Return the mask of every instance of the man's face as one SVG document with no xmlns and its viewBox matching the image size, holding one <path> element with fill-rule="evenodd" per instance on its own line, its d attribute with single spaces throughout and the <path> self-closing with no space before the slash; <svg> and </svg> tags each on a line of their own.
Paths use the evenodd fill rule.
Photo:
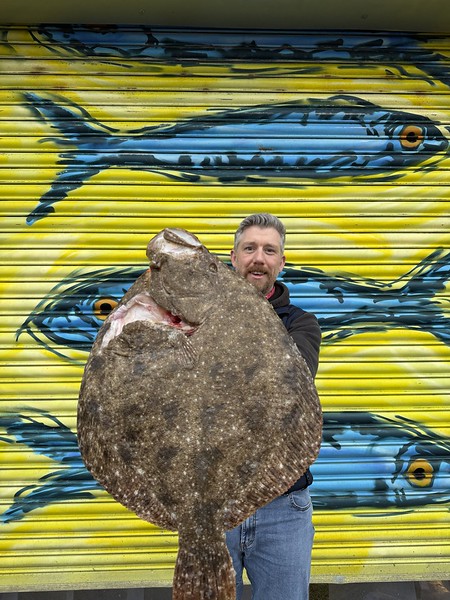
<svg viewBox="0 0 450 600">
<path fill-rule="evenodd" d="M 265 228 L 257 226 L 251 226 L 244 231 L 239 241 L 237 249 L 231 251 L 231 261 L 237 272 L 258 289 L 265 296 L 272 288 L 278 275 L 283 268 L 285 263 L 285 257 L 282 252 L 280 235 L 273 227 Z"/>
</svg>

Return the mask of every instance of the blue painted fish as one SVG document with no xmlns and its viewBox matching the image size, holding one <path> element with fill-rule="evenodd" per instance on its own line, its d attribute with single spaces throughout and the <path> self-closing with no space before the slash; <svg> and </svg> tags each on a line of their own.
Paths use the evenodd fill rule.
<svg viewBox="0 0 450 600">
<path fill-rule="evenodd" d="M 37 118 L 47 122 L 63 136 L 52 138 L 54 143 L 65 148 L 58 162 L 64 167 L 26 220 L 29 225 L 55 211 L 54 205 L 98 173 L 111 167 L 160 173 L 167 178 L 189 183 L 214 181 L 224 184 L 242 181 L 248 184 L 271 185 L 296 184 L 304 180 L 329 179 L 340 177 L 389 179 L 401 177 L 404 169 L 432 169 L 448 150 L 449 142 L 434 123 L 426 117 L 407 112 L 386 109 L 354 96 L 338 95 L 324 100 L 312 99 L 229 110 L 221 110 L 169 126 L 144 127 L 124 135 L 94 119 L 84 108 L 59 96 L 44 97 L 32 92 L 24 93 L 24 99 Z"/>
<path fill-rule="evenodd" d="M 333 275 L 312 267 L 286 267 L 279 279 L 289 287 L 292 303 L 317 315 L 322 330 L 324 343 L 338 342 L 356 334 L 374 331 L 384 332 L 398 327 L 430 333 L 445 345 L 450 345 L 450 319 L 447 314 L 448 302 L 435 295 L 445 289 L 450 277 L 450 250 L 437 249 L 401 278 L 389 283 L 384 283 L 354 275 Z M 65 348 L 89 351 L 99 329 L 108 315 L 131 285 L 145 270 L 139 266 L 121 269 L 109 268 L 86 273 L 76 271 L 54 288 L 36 307 L 17 332 L 17 338 L 26 332 L 37 342 L 59 356 L 66 357 Z"/>
<path fill-rule="evenodd" d="M 450 502 L 450 442 L 418 423 L 400 416 L 390 418 L 364 411 L 358 412 L 323 412 L 324 424 L 321 452 L 313 467 L 314 483 L 310 489 L 315 509 L 364 508 L 414 509 L 415 507 Z M 30 512 L 56 502 L 90 499 L 103 489 L 84 466 L 79 452 L 76 434 L 50 413 L 27 409 L 26 413 L 0 417 L 0 442 L 23 447 L 53 460 L 57 468 L 48 472 L 35 483 L 19 489 L 14 496 L 13 502 L 0 516 L 0 521 L 7 523 L 21 520 Z"/>
<path fill-rule="evenodd" d="M 449 306 L 447 299 L 437 297 L 437 293 L 444 291 L 450 278 L 450 251 L 443 249 L 436 249 L 415 267 L 398 279 L 388 283 L 358 276 L 330 275 L 316 268 L 286 268 L 279 277 L 289 288 L 292 302 L 317 315 L 323 334 L 325 343 L 337 342 L 358 333 L 379 332 L 402 328 L 415 330 L 432 334 L 436 339 L 450 346 L 450 317 L 446 314 Z"/>
<path fill-rule="evenodd" d="M 89 352 L 97 334 L 110 312 L 115 308 L 120 300 L 132 284 L 146 269 L 140 267 L 131 267 L 122 269 L 108 268 L 91 272 L 87 275 L 80 271 L 75 271 L 68 277 L 53 288 L 50 292 L 36 307 L 17 332 L 17 338 L 24 332 L 28 333 L 35 341 L 57 355 L 66 358 L 63 348 L 73 348 L 84 351 Z"/>
<path fill-rule="evenodd" d="M 311 495 L 315 508 L 329 509 L 366 507 L 406 509 L 436 503 L 448 503 L 450 499 L 450 440 L 444 439 L 425 427 L 402 416 L 391 418 L 363 411 L 356 412 L 328 412 L 324 414 L 324 432 L 320 454 L 313 466 L 314 484 L 311 488 Z"/>
<path fill-rule="evenodd" d="M 449 57 L 436 50 L 435 46 L 440 39 L 439 35 L 344 32 L 340 34 L 317 32 L 281 32 L 242 31 L 172 30 L 142 26 L 124 28 L 108 25 L 42 25 L 28 29 L 33 40 L 54 54 L 62 56 L 90 56 L 130 69 L 129 59 L 149 59 L 150 68 L 160 61 L 169 64 L 212 64 L 228 65 L 234 76 L 246 77 L 250 73 L 258 73 L 268 77 L 283 74 L 319 74 L 325 71 L 327 64 L 339 64 L 340 69 L 377 68 L 384 63 L 387 76 L 421 78 L 433 86 L 435 78 L 450 86 Z M 275 63 L 272 68 L 263 63 Z"/>
<path fill-rule="evenodd" d="M 0 437 L 0 442 L 27 447 L 36 454 L 48 457 L 54 461 L 57 466 L 57 470 L 51 471 L 39 479 L 37 483 L 23 487 L 15 493 L 13 504 L 0 515 L 0 521 L 7 523 L 20 520 L 32 511 L 52 503 L 68 500 L 81 500 L 94 498 L 93 491 L 102 489 L 98 482 L 94 480 L 85 467 L 78 448 L 76 435 L 56 417 L 48 413 L 28 408 L 27 414 L 12 414 L 0 417 L 0 431 L 5 431 Z"/>
</svg>

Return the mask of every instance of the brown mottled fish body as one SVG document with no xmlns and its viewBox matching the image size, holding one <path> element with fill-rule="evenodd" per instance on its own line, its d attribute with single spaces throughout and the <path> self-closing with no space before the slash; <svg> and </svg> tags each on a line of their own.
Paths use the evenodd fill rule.
<svg viewBox="0 0 450 600">
<path fill-rule="evenodd" d="M 138 279 L 103 326 L 93 346 L 83 377 L 78 414 L 78 433 L 81 452 L 88 469 L 113 497 L 147 521 L 179 532 L 179 550 L 173 585 L 173 600 L 231 600 L 235 598 L 234 571 L 225 543 L 224 531 L 237 525 L 260 507 L 286 491 L 315 460 L 321 441 L 321 410 L 315 387 L 306 363 L 271 306 L 257 290 L 207 251 L 195 236 L 183 230 L 168 229 L 155 236 L 148 247 L 151 270 Z"/>
</svg>

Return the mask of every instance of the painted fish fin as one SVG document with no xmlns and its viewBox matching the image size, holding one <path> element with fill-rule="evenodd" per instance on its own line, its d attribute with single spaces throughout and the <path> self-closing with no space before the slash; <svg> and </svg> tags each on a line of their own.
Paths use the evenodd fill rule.
<svg viewBox="0 0 450 600">
<path fill-rule="evenodd" d="M 52 140 L 61 145 L 74 144 L 78 145 L 80 142 L 80 136 L 96 134 L 97 135 L 108 135 L 112 132 L 117 132 L 118 130 L 110 127 L 95 119 L 87 110 L 75 103 L 69 101 L 64 97 L 52 93 L 52 99 L 41 96 L 33 92 L 24 92 L 23 96 L 27 103 L 30 109 L 39 120 L 50 123 L 52 127 L 62 133 L 65 139 L 59 138 Z M 60 101 L 59 104 L 54 100 Z"/>
<path fill-rule="evenodd" d="M 65 170 L 59 173 L 57 177 L 51 186 L 50 190 L 41 197 L 37 206 L 26 218 L 26 223 L 30 225 L 56 211 L 53 204 L 64 199 L 72 191 L 80 187 L 90 178 L 99 173 L 102 167 L 92 167 L 83 169 L 71 170 Z"/>
<path fill-rule="evenodd" d="M 52 185 L 50 190 L 41 197 L 38 206 L 28 216 L 26 222 L 30 225 L 54 212 L 53 204 L 65 198 L 72 191 L 82 186 L 88 179 L 109 166 L 104 164 L 89 165 L 81 153 L 84 148 L 89 148 L 95 138 L 106 138 L 119 130 L 106 126 L 90 115 L 88 111 L 75 103 L 68 103 L 67 98 L 52 95 L 52 100 L 32 92 L 25 92 L 23 96 L 29 108 L 39 120 L 50 124 L 52 128 L 58 130 L 63 136 L 45 138 L 40 142 L 51 141 L 60 146 L 75 146 L 75 150 L 61 156 L 60 163 L 71 166 L 59 173 Z M 59 100 L 60 104 L 53 100 Z"/>
<path fill-rule="evenodd" d="M 450 302 L 445 298 L 436 296 L 440 292 L 445 291 L 450 279 L 450 251 L 438 248 L 423 260 L 412 270 L 403 277 L 408 279 L 401 291 L 402 295 L 410 299 L 416 296 L 421 296 L 421 316 L 419 324 L 416 328 L 431 334 L 444 343 L 450 346 Z"/>
<path fill-rule="evenodd" d="M 413 294 L 430 292 L 430 296 L 434 295 L 437 291 L 442 291 L 450 278 L 450 251 L 442 248 L 438 248 L 419 263 L 419 264 L 403 276 L 400 281 L 405 279 L 407 280 L 402 289 L 405 293 Z"/>
<path fill-rule="evenodd" d="M 335 343 L 359 333 L 381 332 L 394 328 L 406 328 L 431 334 L 440 341 L 450 346 L 450 303 L 444 294 L 438 295 L 446 290 L 450 282 L 450 251 L 439 247 L 412 269 L 397 279 L 389 283 L 384 283 L 366 279 L 357 284 L 348 276 L 331 277 L 320 271 L 315 272 L 304 269 L 297 275 L 294 269 L 284 269 L 287 276 L 282 278 L 286 281 L 301 281 L 301 277 L 314 281 L 320 277 L 320 287 L 330 295 L 337 297 L 341 303 L 345 303 L 349 297 L 368 299 L 355 311 L 343 311 L 341 317 L 335 312 L 330 317 L 326 315 L 318 319 L 323 332 L 323 343 Z"/>
<path fill-rule="evenodd" d="M 205 537 L 203 541 L 180 536 L 179 550 L 176 563 L 173 584 L 173 600 L 206 600 L 214 598 L 214 600 L 236 600 L 235 575 L 231 559 L 226 546 L 224 537 L 218 540 Z"/>
<path fill-rule="evenodd" d="M 26 446 L 36 454 L 46 456 L 58 463 L 58 470 L 50 472 L 38 479 L 36 483 L 24 487 L 15 491 L 13 503 L 0 516 L 0 522 L 7 523 L 20 520 L 30 512 L 38 508 L 42 508 L 52 503 L 75 499 L 85 499 L 95 497 L 89 490 L 102 490 L 101 486 L 93 478 L 84 466 L 78 447 L 76 435 L 56 417 L 48 413 L 33 409 L 26 409 L 34 415 L 13 414 L 0 418 L 0 431 L 4 430 L 8 437 L 0 436 L 0 441 Z M 62 466 L 70 467 L 61 470 Z"/>
<path fill-rule="evenodd" d="M 36 416 L 17 414 L 13 414 L 0 418 L 0 431 L 4 430 L 8 437 L 0 437 L 0 440 L 9 443 L 22 444 L 37 454 L 45 456 L 59 463 L 70 463 L 74 465 L 82 465 L 82 460 L 78 448 L 76 435 L 56 417 L 48 413 L 32 409 L 26 410 Z"/>
<path fill-rule="evenodd" d="M 4 511 L 0 516 L 0 522 L 7 523 L 21 520 L 29 513 L 34 510 L 46 507 L 47 505 L 68 500 L 78 500 L 92 499 L 96 496 L 88 490 L 102 491 L 103 489 L 99 483 L 93 478 L 85 467 L 77 469 L 68 469 L 55 471 L 50 473 L 39 479 L 37 484 L 24 487 L 18 490 L 14 495 L 14 500 L 11 506 Z"/>
</svg>

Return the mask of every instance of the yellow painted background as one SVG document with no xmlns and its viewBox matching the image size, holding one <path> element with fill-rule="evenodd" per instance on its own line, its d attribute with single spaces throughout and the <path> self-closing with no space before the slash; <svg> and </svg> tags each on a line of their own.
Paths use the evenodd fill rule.
<svg viewBox="0 0 450 600">
<path fill-rule="evenodd" d="M 0 46 L 0 160 L 2 255 L 0 270 L 0 315 L 1 407 L 6 413 L 33 407 L 52 413 L 75 431 L 76 402 L 83 365 L 62 360 L 24 335 L 16 342 L 14 334 L 42 298 L 77 267 L 87 273 L 102 267 L 144 265 L 147 240 L 166 226 L 182 226 L 195 233 L 212 252 L 228 253 L 237 224 L 250 212 L 269 211 L 280 217 L 288 227 L 287 260 L 291 263 L 390 282 L 405 274 L 438 247 L 450 248 L 450 156 L 442 157 L 437 168 L 429 171 L 405 172 L 395 182 L 353 181 L 350 177 L 321 181 L 301 180 L 290 186 L 223 185 L 213 180 L 192 184 L 171 181 L 161 174 L 123 168 L 103 170 L 56 205 L 56 213 L 27 227 L 25 219 L 62 168 L 58 161 L 62 149 L 49 139 L 61 135 L 34 117 L 24 103 L 20 92 L 56 93 L 84 107 L 97 120 L 125 131 L 151 125 L 175 123 L 220 108 L 224 109 L 348 93 L 389 108 L 414 112 L 448 125 L 450 121 L 450 89 L 443 81 L 423 81 L 411 65 L 407 76 L 387 65 L 370 66 L 323 62 L 321 75 L 293 74 L 293 63 L 279 63 L 277 77 L 263 75 L 274 63 L 258 64 L 260 72 L 245 76 L 255 65 L 239 63 L 240 72 L 232 71 L 233 64 L 169 64 L 162 59 L 74 57 L 67 51 L 59 55 L 34 41 L 30 28 L 5 28 Z M 58 588 L 170 585 L 176 549 L 176 537 L 141 521 L 101 492 L 95 500 L 57 503 L 32 512 L 20 522 L 0 525 L 0 591 Z M 325 410 L 366 410 L 388 415 L 402 414 L 449 438 L 450 348 L 426 332 L 395 330 L 389 332 L 361 334 L 322 348 L 317 384 Z M 410 511 L 364 510 L 316 511 L 312 580 L 333 582 L 390 579 L 434 579 L 448 575 L 450 555 L 448 504 L 427 506 Z M 0 442 L 1 472 L 1 508 L 6 510 L 18 488 L 32 483 L 55 467 L 51 460 Z M 450 70 L 450 37 L 431 40 L 428 44 L 447 57 Z M 72 350 L 71 357 L 83 361 L 87 354 Z"/>
</svg>

